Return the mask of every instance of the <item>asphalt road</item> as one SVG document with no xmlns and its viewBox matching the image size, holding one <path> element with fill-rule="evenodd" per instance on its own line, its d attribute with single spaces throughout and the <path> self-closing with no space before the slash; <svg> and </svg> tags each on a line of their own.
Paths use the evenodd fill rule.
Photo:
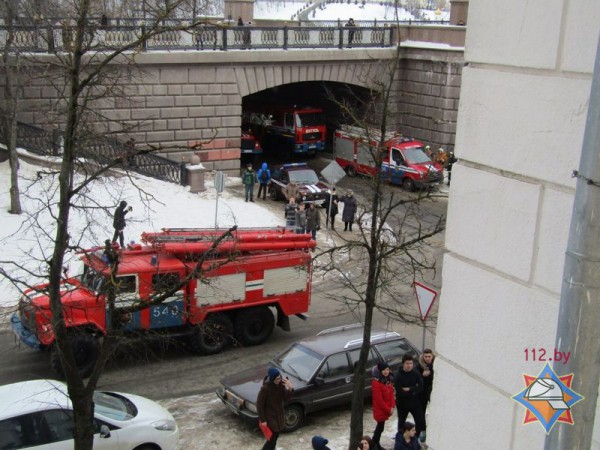
<svg viewBox="0 0 600 450">
<path fill-rule="evenodd" d="M 99 387 L 117 391 L 129 392 L 155 399 L 175 398 L 215 391 L 221 377 L 260 363 L 264 363 L 290 343 L 328 328 L 360 321 L 360 311 L 350 311 L 343 303 L 332 300 L 331 284 L 321 278 L 315 276 L 309 320 L 305 321 L 295 317 L 291 319 L 292 332 L 285 332 L 276 327 L 269 341 L 258 347 L 231 348 L 220 354 L 211 356 L 199 356 L 192 353 L 179 340 L 170 343 L 158 342 L 148 345 L 131 345 L 114 357 L 100 380 Z M 17 343 L 16 338 L 9 332 L 0 332 L 0 357 L 4 363 L 0 366 L 0 385 L 24 380 L 40 378 L 54 378 L 50 369 L 48 355 L 30 349 Z M 421 347 L 422 327 L 417 325 L 406 325 L 392 321 L 376 312 L 375 324 L 402 333 L 417 347 Z M 427 281 L 432 287 L 440 288 L 443 234 L 433 239 L 432 252 L 438 262 L 438 271 Z M 426 206 L 423 220 L 435 220 L 440 215 L 445 215 L 446 200 L 438 200 Z M 352 187 L 360 198 L 363 188 L 360 179 L 344 179 L 339 185 L 341 189 Z M 434 346 L 435 318 L 437 308 L 434 308 L 425 341 L 426 346 Z M 270 209 L 283 211 L 283 202 L 273 202 L 267 199 L 264 206 Z M 340 235 L 326 235 L 323 229 L 318 237 L 318 241 L 335 241 Z M 401 193 L 397 187 L 389 186 L 394 194 L 410 196 L 415 194 Z M 345 292 L 334 292 L 336 298 L 343 298 Z M 327 160 L 312 160 L 325 165 Z"/>
</svg>

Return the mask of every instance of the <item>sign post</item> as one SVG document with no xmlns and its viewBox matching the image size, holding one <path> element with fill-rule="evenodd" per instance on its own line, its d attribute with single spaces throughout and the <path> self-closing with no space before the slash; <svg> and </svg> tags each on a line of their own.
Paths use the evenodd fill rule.
<svg viewBox="0 0 600 450">
<path fill-rule="evenodd" d="M 214 182 L 217 195 L 216 199 L 215 220 L 215 229 L 219 228 L 218 227 L 218 214 L 219 198 L 219 194 L 224 191 L 225 185 L 226 175 L 220 171 L 216 171 L 215 176 Z"/>
<path fill-rule="evenodd" d="M 325 167 L 326 168 L 321 171 L 321 175 L 331 184 L 329 191 L 328 205 L 327 218 L 329 218 L 331 214 L 332 201 L 333 192 L 332 190 L 339 181 L 345 176 L 345 172 L 339 164 L 334 160 Z M 329 230 L 330 228 L 329 220 L 326 220 L 326 229 Z"/>
<path fill-rule="evenodd" d="M 422 342 L 422 351 L 425 347 L 426 321 L 432 307 L 438 295 L 437 291 L 418 282 L 414 281 L 413 286 L 422 322 L 423 327 Z"/>
</svg>

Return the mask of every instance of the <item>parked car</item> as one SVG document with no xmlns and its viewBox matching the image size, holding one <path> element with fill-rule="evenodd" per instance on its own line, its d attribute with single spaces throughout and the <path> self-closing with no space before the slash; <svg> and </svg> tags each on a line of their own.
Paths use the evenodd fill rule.
<svg viewBox="0 0 600 450">
<path fill-rule="evenodd" d="M 298 187 L 299 195 L 303 201 L 313 202 L 320 206 L 322 206 L 327 198 L 329 186 L 322 181 L 320 179 L 314 170 L 309 167 L 306 163 L 290 163 L 282 166 L 272 171 L 272 176 L 269 188 L 269 194 L 272 200 L 286 199 L 283 191 L 290 182 L 294 182 Z"/>
<path fill-rule="evenodd" d="M 355 324 L 323 330 L 315 336 L 293 343 L 270 362 L 221 379 L 222 387 L 217 390 L 217 395 L 226 406 L 249 423 L 256 424 L 258 419 L 256 400 L 269 366 L 278 368 L 284 378 L 288 376 L 294 386 L 294 395 L 285 405 L 285 431 L 290 432 L 300 427 L 306 414 L 343 404 L 350 404 L 354 385 L 353 380 L 354 366 L 358 361 L 363 339 L 363 324 Z M 402 356 L 407 353 L 419 354 L 415 346 L 398 333 L 375 329 L 371 333 L 371 345 L 365 382 L 365 395 L 370 397 L 371 383 L 371 369 L 380 362 L 386 361 L 394 372 L 400 367 Z"/>
<path fill-rule="evenodd" d="M 0 449 L 37 449 L 70 450 L 74 449 L 73 431 L 72 404 L 68 396 L 66 385 L 59 381 L 44 379 L 22 382 L 0 386 Z M 94 406 L 94 449 L 129 450 L 169 450 L 175 448 L 179 437 L 179 431 L 173 416 L 164 408 L 153 401 L 136 395 L 102 391 L 96 391 L 93 398 Z"/>
</svg>

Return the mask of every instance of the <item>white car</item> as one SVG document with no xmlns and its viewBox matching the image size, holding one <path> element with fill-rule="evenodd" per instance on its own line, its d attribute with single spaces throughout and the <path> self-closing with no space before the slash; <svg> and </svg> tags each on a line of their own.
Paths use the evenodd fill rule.
<svg viewBox="0 0 600 450">
<path fill-rule="evenodd" d="M 34 380 L 0 386 L 0 449 L 33 449 L 70 450 L 74 448 L 73 434 L 72 405 L 67 393 L 67 387 L 63 382 L 52 380 Z M 94 432 L 94 449 L 129 450 L 170 450 L 176 447 L 179 436 L 179 430 L 173 417 L 165 408 L 153 401 L 136 395 L 101 391 L 96 391 L 93 398 L 95 409 Z"/>
</svg>

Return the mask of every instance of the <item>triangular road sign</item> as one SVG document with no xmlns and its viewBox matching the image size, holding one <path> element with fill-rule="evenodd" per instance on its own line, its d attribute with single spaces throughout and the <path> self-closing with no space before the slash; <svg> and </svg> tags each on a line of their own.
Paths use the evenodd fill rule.
<svg viewBox="0 0 600 450">
<path fill-rule="evenodd" d="M 415 281 L 413 284 L 422 321 L 425 321 L 438 294 L 439 293 L 435 290 Z"/>
</svg>

